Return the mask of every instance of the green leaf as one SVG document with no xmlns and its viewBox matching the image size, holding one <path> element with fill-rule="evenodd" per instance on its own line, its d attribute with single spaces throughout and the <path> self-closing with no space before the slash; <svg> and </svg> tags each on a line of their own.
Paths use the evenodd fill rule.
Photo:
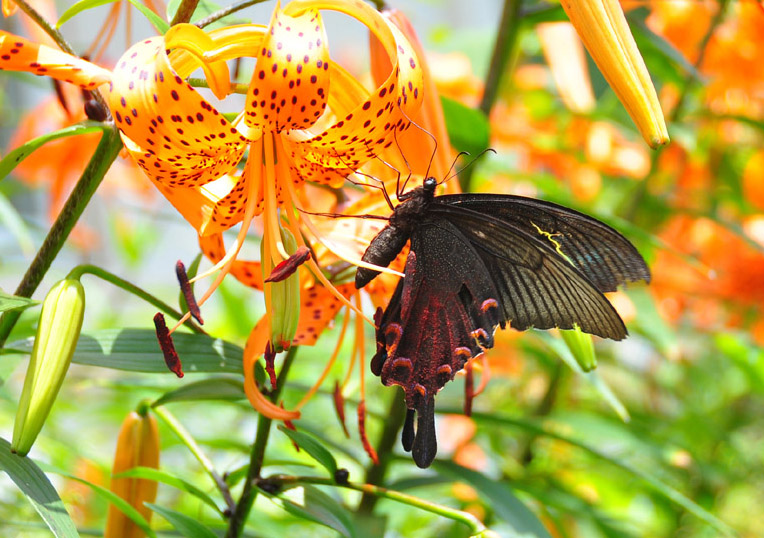
<svg viewBox="0 0 764 538">
<path fill-rule="evenodd" d="M 459 151 L 465 151 L 472 155 L 477 156 L 488 147 L 490 140 L 490 124 L 484 113 L 479 110 L 473 109 L 449 98 L 441 97 L 441 101 L 445 118 L 448 135 L 453 147 Z"/>
<path fill-rule="evenodd" d="M 164 20 L 145 5 L 137 0 L 129 0 L 131 4 L 137 8 L 149 21 L 153 25 L 160 35 L 164 35 L 168 31 L 170 26 L 169 23 Z"/>
<path fill-rule="evenodd" d="M 236 401 L 246 397 L 244 392 L 243 381 L 231 378 L 210 378 L 185 385 L 179 388 L 166 393 L 152 403 L 152 406 L 157 406 L 164 405 L 171 402 L 186 401 L 217 400 Z"/>
<path fill-rule="evenodd" d="M 60 17 L 56 24 L 56 28 L 60 28 L 66 22 L 83 11 L 111 3 L 118 0 L 81 0 L 68 8 Z M 136 0 L 129 0 L 149 21 L 162 36 L 169 28 L 169 24 L 143 4 Z"/>
<path fill-rule="evenodd" d="M 74 363 L 128 371 L 156 373 L 170 373 L 165 364 L 154 330 L 148 329 L 109 329 L 93 333 L 81 335 L 73 358 Z M 234 344 L 202 334 L 184 333 L 175 332 L 172 338 L 186 373 L 242 373 L 242 364 L 243 350 Z M 31 353 L 33 345 L 33 337 L 12 343 L 8 347 Z"/>
<path fill-rule="evenodd" d="M 516 533 L 545 538 L 551 538 L 551 536 L 537 516 L 524 505 L 515 495 L 512 489 L 505 483 L 494 480 L 476 471 L 467 468 L 450 461 L 442 460 L 436 460 L 432 463 L 434 468 L 457 479 L 468 483 L 490 501 L 489 505 L 493 508 L 498 516 L 512 527 Z"/>
<path fill-rule="evenodd" d="M 553 438 L 579 448 L 602 460 L 620 468 L 638 478 L 658 493 L 686 510 L 725 535 L 734 536 L 736 532 L 725 523 L 671 486 L 663 482 L 651 474 L 635 467 L 629 463 L 608 454 L 581 441 L 555 431 L 549 426 L 540 422 L 506 417 L 495 414 L 472 412 L 472 419 L 488 427 L 500 426 L 505 427 L 520 428 L 537 435 Z M 441 409 L 440 413 L 460 413 L 459 409 Z"/>
<path fill-rule="evenodd" d="M 4 439 L 0 438 L 0 466 L 24 494 L 52 532 L 55 537 L 78 537 L 79 534 L 64 505 L 53 486 L 40 468 L 28 457 L 22 457 L 10 452 L 10 443 Z"/>
<path fill-rule="evenodd" d="M 184 536 L 191 538 L 217 538 L 217 535 L 210 529 L 195 519 L 179 512 L 150 503 L 146 503 L 146 506 L 164 518 L 176 529 Z"/>
<path fill-rule="evenodd" d="M 122 498 L 109 490 L 103 487 L 76 476 L 53 468 L 49 466 L 45 466 L 50 472 L 54 472 L 71 480 L 79 482 L 89 487 L 99 496 L 112 504 L 129 518 L 151 538 L 156 538 L 156 535 L 142 515 L 135 508 Z"/>
<path fill-rule="evenodd" d="M 25 309 L 34 305 L 38 304 L 38 302 L 27 298 L 10 295 L 0 291 L 0 312 L 2 312 L 19 309 Z"/>
<path fill-rule="evenodd" d="M 546 343 L 549 348 L 572 370 L 589 382 L 592 386 L 624 422 L 628 422 L 630 418 L 629 412 L 612 390 L 596 371 L 584 372 L 570 348 L 563 340 L 559 339 L 548 333 L 543 333 L 539 332 L 536 336 Z"/>
<path fill-rule="evenodd" d="M 108 127 L 103 124 L 89 121 L 85 121 L 41 136 L 29 141 L 10 152 L 0 161 L 0 180 L 4 179 L 19 163 L 25 159 L 35 150 L 48 142 L 61 138 L 106 130 Z"/>
<path fill-rule="evenodd" d="M 349 538 L 354 538 L 358 535 L 348 510 L 332 498 L 317 488 L 307 485 L 303 485 L 288 491 L 300 491 L 304 492 L 302 505 L 287 498 L 281 493 L 276 496 L 263 492 L 273 502 L 289 513 L 302 519 L 306 519 L 326 526 L 335 530 L 343 536 Z"/>
<path fill-rule="evenodd" d="M 303 449 L 329 472 L 330 477 L 334 479 L 334 475 L 337 470 L 337 464 L 335 459 L 331 453 L 314 437 L 306 433 L 289 429 L 283 426 L 277 428 L 284 433 L 294 441 L 297 445 Z"/>
<path fill-rule="evenodd" d="M 34 245 L 27 227 L 23 219 L 4 194 L 0 193 L 0 222 L 17 241 L 22 251 L 25 255 L 31 255 L 34 251 Z"/>
<path fill-rule="evenodd" d="M 164 471 L 152 468 L 144 467 L 135 467 L 114 476 L 121 478 L 137 478 L 151 480 L 165 484 L 190 494 L 196 497 L 222 515 L 222 513 L 213 499 L 203 491 L 192 484 L 185 481 Z"/>
</svg>

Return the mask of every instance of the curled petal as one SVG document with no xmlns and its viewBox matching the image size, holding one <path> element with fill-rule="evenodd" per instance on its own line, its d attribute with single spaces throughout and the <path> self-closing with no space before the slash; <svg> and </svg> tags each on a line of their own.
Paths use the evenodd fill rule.
<svg viewBox="0 0 764 538">
<path fill-rule="evenodd" d="M 294 18 L 276 9 L 267 34 L 257 57 L 257 62 L 247 95 L 245 122 L 249 126 L 277 132 L 295 129 L 305 129 L 313 125 L 321 115 L 326 107 L 329 93 L 330 65 L 328 45 L 321 17 L 317 10 L 308 10 Z"/>
<path fill-rule="evenodd" d="M 321 177 L 320 170 L 335 170 L 346 176 L 351 169 L 355 169 L 393 144 L 393 135 L 396 129 L 405 129 L 409 124 L 408 117 L 412 116 L 421 105 L 423 98 L 422 69 L 410 43 L 394 25 L 390 24 L 377 12 L 365 3 L 354 0 L 332 0 L 318 1 L 296 0 L 286 6 L 285 11 L 292 16 L 313 9 L 329 9 L 339 11 L 357 19 L 369 28 L 381 43 L 389 58 L 391 69 L 388 75 L 378 87 L 341 116 L 337 116 L 334 123 L 318 135 L 307 139 L 304 133 L 296 132 L 289 133 L 288 151 L 292 162 L 298 163 L 296 171 L 303 179 L 326 182 L 326 177 Z M 333 67 L 330 72 L 337 71 L 337 78 L 345 78 L 343 70 L 338 70 Z M 335 84 L 333 79 L 331 88 L 343 87 L 342 83 Z M 328 179 L 335 179 L 336 175 L 329 173 Z M 357 84 L 351 86 L 356 91 Z"/>
<path fill-rule="evenodd" d="M 35 43 L 10 33 L 0 30 L 0 70 L 24 71 L 43 76 L 49 76 L 55 79 L 71 83 L 86 89 L 93 89 L 111 79 L 111 72 L 96 65 L 53 48 Z"/>
<path fill-rule="evenodd" d="M 246 148 L 246 141 L 230 123 L 189 85 L 182 78 L 188 73 L 176 72 L 167 56 L 165 42 L 160 36 L 139 43 L 130 48 L 117 63 L 108 94 L 109 104 L 126 146 L 132 157 L 154 181 L 174 187 L 199 187 L 216 179 L 233 169 L 240 160 Z"/>
<path fill-rule="evenodd" d="M 211 36 L 195 25 L 187 24 L 179 24 L 170 28 L 164 37 L 166 49 L 179 48 L 188 52 L 197 59 L 199 64 L 203 69 L 211 90 L 218 99 L 222 99 L 228 95 L 230 88 L 230 77 L 227 65 L 223 60 L 204 61 L 205 52 L 215 48 L 215 44 Z"/>
<path fill-rule="evenodd" d="M 275 420 L 294 420 L 300 418 L 300 412 L 286 410 L 268 400 L 259 390 L 254 378 L 254 365 L 259 356 L 263 354 L 270 332 L 268 315 L 265 315 L 251 332 L 245 347 L 243 364 L 244 370 L 244 390 L 253 408 L 260 413 Z"/>
</svg>

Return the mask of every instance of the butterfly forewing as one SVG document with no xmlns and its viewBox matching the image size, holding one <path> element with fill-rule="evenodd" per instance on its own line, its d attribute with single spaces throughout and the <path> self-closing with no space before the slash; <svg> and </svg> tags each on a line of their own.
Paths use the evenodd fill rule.
<svg viewBox="0 0 764 538">
<path fill-rule="evenodd" d="M 499 219 L 557 249 L 590 280 L 602 292 L 615 291 L 619 285 L 643 280 L 649 282 L 650 272 L 639 252 L 624 236 L 604 223 L 574 210 L 549 202 L 517 196 L 492 194 L 462 194 L 435 197 L 431 207 L 446 213 L 450 210 L 467 209 Z"/>
<path fill-rule="evenodd" d="M 584 332 L 616 340 L 622 339 L 628 334 L 620 317 L 607 299 L 587 277 L 545 242 L 506 222 L 471 210 L 450 206 L 447 211 L 442 211 L 441 206 L 433 204 L 430 211 L 435 215 L 452 216 L 453 225 L 469 240 L 483 261 L 492 281 L 499 291 L 500 302 L 507 320 L 515 330 L 525 330 L 529 328 L 548 329 L 552 328 L 571 329 L 578 325 Z"/>
</svg>

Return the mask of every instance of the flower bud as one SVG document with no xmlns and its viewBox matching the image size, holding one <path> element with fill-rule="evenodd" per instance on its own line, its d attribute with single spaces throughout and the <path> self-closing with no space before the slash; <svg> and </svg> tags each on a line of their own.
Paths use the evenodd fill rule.
<svg viewBox="0 0 764 538">
<path fill-rule="evenodd" d="M 160 447 L 158 428 L 156 420 L 145 407 L 137 412 L 132 410 L 123 422 L 119 433 L 112 471 L 112 476 L 110 490 L 126 501 L 142 515 L 149 522 L 153 511 L 143 504 L 155 502 L 158 485 L 156 481 L 136 478 L 114 478 L 119 474 L 136 467 L 158 468 Z M 104 538 L 140 538 L 146 535 L 143 530 L 117 508 L 111 504 L 108 512 Z"/>
<path fill-rule="evenodd" d="M 589 372 L 595 369 L 597 365 L 596 355 L 595 355 L 592 337 L 590 334 L 584 333 L 577 325 L 571 330 L 561 330 L 560 333 L 564 341 L 579 365 L 584 372 Z"/>
<path fill-rule="evenodd" d="M 84 289 L 78 279 L 66 279 L 59 282 L 50 290 L 43 303 L 34 344 L 20 400 L 14 427 L 12 451 L 22 456 L 28 453 L 43 425 L 55 400 L 71 361 L 79 336 L 84 315 L 85 301 Z"/>
<path fill-rule="evenodd" d="M 667 143 L 669 139 L 662 111 L 652 81 L 632 35 L 618 0 L 563 0 L 561 4 L 597 66 L 628 112 L 644 139 L 653 149 Z"/>
</svg>

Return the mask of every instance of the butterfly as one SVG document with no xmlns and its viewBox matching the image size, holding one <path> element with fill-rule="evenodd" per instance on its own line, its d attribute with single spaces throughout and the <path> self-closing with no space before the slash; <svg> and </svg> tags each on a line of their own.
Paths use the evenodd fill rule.
<svg viewBox="0 0 764 538">
<path fill-rule="evenodd" d="M 438 182 L 430 176 L 423 185 L 401 195 L 387 225 L 371 241 L 361 260 L 379 266 L 388 266 L 410 240 L 410 248 L 404 272 L 385 310 L 378 309 L 375 318 L 377 351 L 371 362 L 372 372 L 386 385 L 400 385 L 404 391 L 408 412 L 402 435 L 403 446 L 421 469 L 430 466 L 437 452 L 433 397 L 472 358 L 493 346 L 496 327 L 517 329 L 580 328 L 583 332 L 618 341 L 628 336 L 626 326 L 603 292 L 615 291 L 620 284 L 650 280 L 649 268 L 635 247 L 624 236 L 602 222 L 571 209 L 545 201 L 513 195 L 481 194 L 434 195 Z M 380 273 L 359 266 L 354 283 L 359 290 Z"/>
</svg>

